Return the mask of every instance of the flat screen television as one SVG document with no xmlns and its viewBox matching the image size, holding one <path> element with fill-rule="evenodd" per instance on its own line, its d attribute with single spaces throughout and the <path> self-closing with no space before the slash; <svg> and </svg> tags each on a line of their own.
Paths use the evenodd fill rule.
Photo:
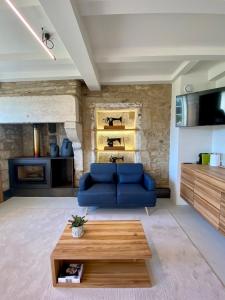
<svg viewBox="0 0 225 300">
<path fill-rule="evenodd" d="M 182 95 L 176 96 L 176 127 L 190 127 L 194 126 L 215 125 L 221 125 L 225 124 L 225 87 L 221 88 L 204 91 Z"/>
</svg>

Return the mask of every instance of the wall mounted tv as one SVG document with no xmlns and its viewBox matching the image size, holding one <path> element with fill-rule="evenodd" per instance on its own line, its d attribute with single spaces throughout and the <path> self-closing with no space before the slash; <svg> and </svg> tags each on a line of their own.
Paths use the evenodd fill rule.
<svg viewBox="0 0 225 300">
<path fill-rule="evenodd" d="M 176 96 L 176 127 L 190 127 L 194 126 L 215 125 L 221 125 L 225 124 L 225 87 L 221 88 L 204 91 L 182 95 Z"/>
</svg>

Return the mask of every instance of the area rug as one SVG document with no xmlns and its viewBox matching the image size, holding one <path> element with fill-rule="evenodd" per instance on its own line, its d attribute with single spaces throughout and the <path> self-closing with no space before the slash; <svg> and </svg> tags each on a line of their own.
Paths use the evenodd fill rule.
<svg viewBox="0 0 225 300">
<path fill-rule="evenodd" d="M 0 300 L 7 300 L 15 299 L 19 300 L 60 299 L 92 300 L 96 299 L 103 300 L 119 299 L 124 300 L 137 300 L 141 299 L 146 300 L 221 300 L 225 300 L 225 291 L 224 287 L 202 256 L 167 209 L 157 209 L 148 217 L 143 210 L 99 210 L 91 211 L 87 218 L 100 220 L 107 219 L 141 219 L 150 246 L 153 252 L 153 257 L 149 264 L 149 268 L 153 281 L 153 287 L 149 288 L 135 289 L 124 288 L 73 289 L 53 288 L 51 281 L 50 255 L 71 213 L 75 213 L 79 210 L 76 204 L 68 205 L 68 200 L 51 198 L 35 198 L 30 202 L 22 201 L 15 204 L 11 201 L 0 206 Z"/>
</svg>

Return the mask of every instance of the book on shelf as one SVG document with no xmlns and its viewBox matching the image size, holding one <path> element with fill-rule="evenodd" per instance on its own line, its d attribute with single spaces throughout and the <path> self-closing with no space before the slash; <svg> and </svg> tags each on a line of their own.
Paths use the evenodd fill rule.
<svg viewBox="0 0 225 300">
<path fill-rule="evenodd" d="M 61 269 L 59 275 L 58 279 L 58 283 L 80 283 L 81 281 L 82 276 L 83 272 L 83 264 L 72 263 L 68 263 L 63 265 L 62 270 Z"/>
</svg>

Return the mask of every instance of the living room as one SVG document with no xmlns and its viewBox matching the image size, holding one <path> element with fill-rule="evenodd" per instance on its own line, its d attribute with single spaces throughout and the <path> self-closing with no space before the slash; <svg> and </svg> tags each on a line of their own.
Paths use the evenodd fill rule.
<svg viewBox="0 0 225 300">
<path fill-rule="evenodd" d="M 0 299 L 191 299 L 225 299 L 225 264 L 224 260 L 225 234 L 225 63 L 224 42 L 220 35 L 225 23 L 225 1 L 187 1 L 68 0 L 64 1 L 42 0 L 1 0 L 0 5 L 0 144 Z"/>
</svg>

